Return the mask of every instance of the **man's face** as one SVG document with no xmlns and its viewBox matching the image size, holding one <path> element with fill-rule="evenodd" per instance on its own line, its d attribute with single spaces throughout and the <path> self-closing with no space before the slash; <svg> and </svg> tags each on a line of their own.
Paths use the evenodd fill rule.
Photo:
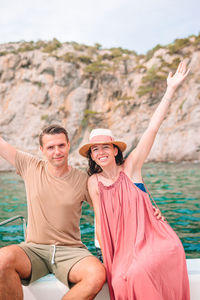
<svg viewBox="0 0 200 300">
<path fill-rule="evenodd" d="M 48 163 L 57 168 L 59 167 L 63 167 L 64 165 L 68 166 L 68 156 L 70 147 L 70 143 L 68 142 L 67 141 L 66 136 L 62 133 L 58 134 L 51 135 L 45 134 L 42 139 L 43 145 L 44 146 L 40 146 L 40 148 L 44 155 L 47 159 Z"/>
</svg>

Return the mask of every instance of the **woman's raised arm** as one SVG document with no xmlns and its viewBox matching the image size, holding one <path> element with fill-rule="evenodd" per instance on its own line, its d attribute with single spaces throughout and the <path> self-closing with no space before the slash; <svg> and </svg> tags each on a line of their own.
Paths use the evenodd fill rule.
<svg viewBox="0 0 200 300">
<path fill-rule="evenodd" d="M 161 101 L 150 120 L 148 127 L 142 136 L 138 144 L 135 149 L 131 152 L 125 162 L 124 166 L 127 173 L 128 173 L 131 178 L 133 175 L 140 176 L 142 166 L 148 155 L 151 149 L 155 139 L 157 133 L 161 125 L 168 110 L 168 108 L 176 90 L 181 84 L 187 76 L 189 72 L 184 62 L 181 62 L 178 67 L 174 75 L 170 72 L 167 78 L 167 88 L 165 93 Z"/>
</svg>

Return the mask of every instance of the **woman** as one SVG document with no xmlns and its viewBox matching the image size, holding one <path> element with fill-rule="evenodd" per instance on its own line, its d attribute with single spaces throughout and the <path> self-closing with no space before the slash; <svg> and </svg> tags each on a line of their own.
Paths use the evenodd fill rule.
<svg viewBox="0 0 200 300">
<path fill-rule="evenodd" d="M 126 148 L 126 144 L 115 140 L 110 130 L 104 129 L 96 129 L 91 132 L 89 143 L 80 148 L 80 154 L 89 158 L 89 174 L 88 187 L 94 206 L 96 226 L 96 234 L 103 253 L 103 258 L 106 269 L 111 300 L 189 300 L 189 284 L 184 250 L 180 241 L 173 229 L 163 220 L 158 220 L 154 217 L 151 202 L 143 184 L 141 171 L 143 164 L 149 153 L 155 139 L 158 130 L 166 114 L 175 91 L 187 76 L 188 72 L 185 63 L 181 61 L 174 76 L 170 71 L 167 80 L 167 88 L 164 96 L 153 115 L 147 128 L 137 146 L 124 161 L 122 153 Z"/>
</svg>

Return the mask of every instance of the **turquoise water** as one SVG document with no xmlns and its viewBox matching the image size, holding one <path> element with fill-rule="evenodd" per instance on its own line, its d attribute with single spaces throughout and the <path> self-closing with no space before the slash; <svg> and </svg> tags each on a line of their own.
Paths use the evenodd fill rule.
<svg viewBox="0 0 200 300">
<path fill-rule="evenodd" d="M 144 180 L 150 192 L 166 219 L 177 233 L 183 244 L 187 258 L 191 258 L 200 257 L 200 164 L 186 163 L 179 164 L 161 163 L 151 163 L 144 166 L 143 170 Z M 24 186 L 22 179 L 13 172 L 2 172 L 0 175 L 0 222 L 13 216 L 20 215 L 27 216 L 26 207 L 26 200 Z M 83 241 L 95 255 L 95 252 L 93 236 L 94 236 L 93 221 L 94 215 L 88 204 L 83 204 L 83 214 L 81 220 L 81 231 Z M 18 220 L 12 225 L 0 226 L 0 247 L 14 243 L 20 243 L 23 239 L 23 235 L 22 226 Z"/>
</svg>

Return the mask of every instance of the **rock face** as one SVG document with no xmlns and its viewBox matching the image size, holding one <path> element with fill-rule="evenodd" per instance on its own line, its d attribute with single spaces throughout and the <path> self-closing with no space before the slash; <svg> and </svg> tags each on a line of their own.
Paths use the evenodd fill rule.
<svg viewBox="0 0 200 300">
<path fill-rule="evenodd" d="M 119 48 L 103 49 L 97 44 L 93 47 L 71 43 L 60 43 L 56 40 L 49 42 L 12 43 L 0 45 L 0 135 L 13 145 L 20 149 L 39 154 L 38 136 L 42 128 L 53 123 L 58 123 L 62 125 L 68 130 L 71 141 L 71 164 L 77 166 L 84 166 L 88 163 L 78 155 L 78 147 L 87 140 L 92 127 L 109 127 L 117 138 L 126 142 L 128 146 L 126 154 L 134 148 L 148 124 L 151 116 L 163 95 L 166 85 L 166 78 L 169 71 L 174 71 L 180 60 L 185 59 L 190 63 L 191 71 L 187 79 L 177 92 L 171 104 L 168 115 L 162 125 L 147 161 L 200 161 L 200 36 L 194 36 L 187 39 L 180 39 L 165 47 L 159 45 L 145 55 L 137 55 L 135 52 Z M 0 164 L 0 170 L 9 170 L 9 165 L 1 159 Z"/>
</svg>

